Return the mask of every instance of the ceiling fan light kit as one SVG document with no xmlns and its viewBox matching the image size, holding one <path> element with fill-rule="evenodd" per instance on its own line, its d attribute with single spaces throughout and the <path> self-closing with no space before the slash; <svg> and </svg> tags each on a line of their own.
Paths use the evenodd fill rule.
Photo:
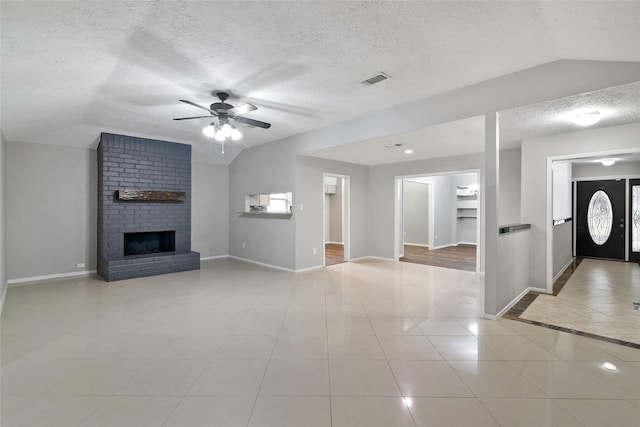
<svg viewBox="0 0 640 427">
<path fill-rule="evenodd" d="M 205 127 L 202 131 L 204 135 L 224 144 L 225 139 L 229 138 L 234 141 L 242 139 L 242 134 L 230 121 L 230 120 L 247 125 L 251 127 L 258 127 L 266 129 L 270 128 L 272 124 L 240 116 L 252 111 L 257 110 L 257 106 L 250 104 L 243 104 L 235 107 L 225 102 L 229 95 L 227 92 L 219 92 L 216 94 L 220 101 L 211 104 L 208 108 L 187 100 L 179 100 L 182 102 L 191 105 L 209 112 L 210 116 L 199 116 L 180 118 L 176 118 L 173 120 L 188 120 L 214 117 L 218 119 Z M 224 145 L 221 152 L 224 153 Z"/>
</svg>

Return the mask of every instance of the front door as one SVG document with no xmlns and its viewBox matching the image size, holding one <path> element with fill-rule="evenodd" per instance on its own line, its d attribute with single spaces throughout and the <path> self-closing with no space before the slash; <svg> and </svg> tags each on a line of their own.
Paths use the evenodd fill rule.
<svg viewBox="0 0 640 427">
<path fill-rule="evenodd" d="M 576 231 L 576 256 L 598 257 L 625 260 L 625 180 L 604 180 L 600 181 L 577 181 Z"/>
<path fill-rule="evenodd" d="M 629 184 L 630 212 L 629 213 L 630 228 L 629 249 L 629 261 L 640 262 L 640 179 L 630 179 Z"/>
</svg>

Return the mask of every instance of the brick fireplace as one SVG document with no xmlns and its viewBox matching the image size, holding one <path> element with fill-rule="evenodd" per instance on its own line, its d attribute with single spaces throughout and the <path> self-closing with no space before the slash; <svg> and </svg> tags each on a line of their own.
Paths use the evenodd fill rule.
<svg viewBox="0 0 640 427">
<path fill-rule="evenodd" d="M 98 148 L 98 272 L 106 281 L 112 281 L 196 269 L 200 268 L 199 253 L 191 251 L 191 145 L 103 133 Z"/>
</svg>

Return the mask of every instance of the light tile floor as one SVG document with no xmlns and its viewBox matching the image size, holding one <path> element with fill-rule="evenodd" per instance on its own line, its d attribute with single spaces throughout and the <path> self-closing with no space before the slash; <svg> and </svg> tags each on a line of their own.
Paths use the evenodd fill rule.
<svg viewBox="0 0 640 427">
<path fill-rule="evenodd" d="M 584 259 L 561 290 L 556 296 L 546 295 L 539 295 L 520 316 L 520 318 L 536 321 L 624 341 L 640 344 L 640 310 L 633 310 L 632 301 L 640 302 L 640 268 L 637 263 L 589 259 Z"/>
<path fill-rule="evenodd" d="M 284 273 L 230 259 L 202 262 L 202 270 L 112 283 L 87 277 L 10 287 L 1 320 L 0 423 L 3 427 L 26 426 L 183 426 L 369 426 L 637 426 L 640 418 L 640 351 L 509 320 L 491 321 L 482 319 L 483 293 L 480 276 L 472 273 L 414 264 L 370 260 L 339 265 L 300 274 Z M 616 364 L 616 372 L 602 369 L 605 362 Z"/>
</svg>

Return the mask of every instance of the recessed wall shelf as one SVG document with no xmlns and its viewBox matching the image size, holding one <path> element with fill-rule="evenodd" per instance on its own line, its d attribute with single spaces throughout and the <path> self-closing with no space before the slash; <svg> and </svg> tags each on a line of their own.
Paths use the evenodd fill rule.
<svg viewBox="0 0 640 427">
<path fill-rule="evenodd" d="M 473 219 L 477 218 L 477 187 L 465 186 L 457 186 L 456 192 L 457 202 L 456 206 L 457 208 L 457 212 L 456 217 L 459 219 L 473 218 Z"/>
<path fill-rule="evenodd" d="M 117 199 L 123 201 L 148 201 L 171 202 L 185 202 L 186 198 L 186 192 L 153 191 L 128 190 L 121 189 L 117 191 Z"/>
</svg>

